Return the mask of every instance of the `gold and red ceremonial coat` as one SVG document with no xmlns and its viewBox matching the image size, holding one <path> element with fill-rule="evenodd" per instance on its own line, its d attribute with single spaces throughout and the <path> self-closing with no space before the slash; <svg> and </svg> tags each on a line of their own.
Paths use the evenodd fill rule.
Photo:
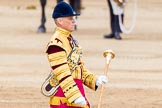
<svg viewBox="0 0 162 108">
<path fill-rule="evenodd" d="M 90 88 L 91 89 L 95 90 L 96 88 L 95 84 L 96 80 L 96 76 L 85 68 L 82 58 L 82 50 L 77 41 L 72 37 L 70 32 L 64 29 L 58 27 L 57 26 L 54 34 L 51 38 L 49 43 L 47 47 L 47 53 L 49 62 L 55 77 L 57 80 L 59 84 L 59 86 L 58 90 L 55 95 L 50 98 L 50 105 L 57 106 L 61 105 L 62 103 L 72 107 L 79 108 L 89 108 L 88 104 L 88 100 L 87 102 L 87 106 L 83 107 L 80 106 L 73 103 L 76 98 L 83 96 L 85 97 L 83 86 L 83 84 Z"/>
</svg>

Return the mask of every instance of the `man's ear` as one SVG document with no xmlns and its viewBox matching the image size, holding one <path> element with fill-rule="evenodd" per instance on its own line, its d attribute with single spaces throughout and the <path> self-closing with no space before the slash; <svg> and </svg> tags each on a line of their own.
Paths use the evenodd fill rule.
<svg viewBox="0 0 162 108">
<path fill-rule="evenodd" d="M 58 24 L 61 25 L 62 25 L 63 21 L 62 22 L 62 18 L 58 18 L 57 21 Z"/>
</svg>

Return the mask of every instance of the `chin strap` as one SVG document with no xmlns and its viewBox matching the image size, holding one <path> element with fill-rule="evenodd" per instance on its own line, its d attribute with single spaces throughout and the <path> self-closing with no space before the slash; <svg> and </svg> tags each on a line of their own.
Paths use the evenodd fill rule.
<svg viewBox="0 0 162 108">
<path fill-rule="evenodd" d="M 137 11 L 137 0 L 134 0 L 133 14 L 131 26 L 127 29 L 125 27 L 122 22 L 122 16 L 120 13 L 119 18 L 119 25 L 122 32 L 128 34 L 131 32 L 132 32 L 133 28 L 134 29 L 136 21 Z"/>
</svg>

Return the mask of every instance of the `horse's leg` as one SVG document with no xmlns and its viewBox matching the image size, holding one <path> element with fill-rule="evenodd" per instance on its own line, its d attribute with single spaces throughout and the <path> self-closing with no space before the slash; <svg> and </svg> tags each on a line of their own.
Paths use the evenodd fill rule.
<svg viewBox="0 0 162 108">
<path fill-rule="evenodd" d="M 41 23 L 41 24 L 38 29 L 38 32 L 45 33 L 46 32 L 45 23 L 46 22 L 45 11 L 46 0 L 40 0 L 42 10 Z"/>
<path fill-rule="evenodd" d="M 69 0 L 70 4 L 76 13 L 80 13 L 81 11 L 80 12 L 81 8 L 81 0 Z"/>
<path fill-rule="evenodd" d="M 80 12 L 81 8 L 81 0 L 69 0 L 70 4 L 76 13 L 80 13 L 81 11 Z M 75 27 L 75 30 L 77 30 L 77 24 Z M 77 15 L 76 18 L 77 20 Z"/>
</svg>

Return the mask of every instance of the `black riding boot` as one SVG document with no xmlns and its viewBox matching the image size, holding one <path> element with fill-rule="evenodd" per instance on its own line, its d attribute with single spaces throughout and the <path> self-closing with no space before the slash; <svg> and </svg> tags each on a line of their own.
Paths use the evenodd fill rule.
<svg viewBox="0 0 162 108">
<path fill-rule="evenodd" d="M 119 33 L 120 32 L 115 32 L 114 34 L 114 38 L 118 40 L 121 40 L 122 39 Z"/>
</svg>

